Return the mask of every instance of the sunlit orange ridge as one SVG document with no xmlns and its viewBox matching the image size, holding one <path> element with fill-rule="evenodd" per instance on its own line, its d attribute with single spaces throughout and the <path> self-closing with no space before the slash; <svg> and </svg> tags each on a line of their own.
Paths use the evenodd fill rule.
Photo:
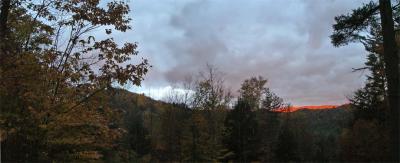
<svg viewBox="0 0 400 163">
<path fill-rule="evenodd" d="M 315 110 L 324 109 L 334 109 L 338 107 L 340 105 L 310 105 L 308 106 L 290 106 L 288 109 L 288 107 L 277 109 L 276 112 L 292 112 L 303 109 Z"/>
</svg>

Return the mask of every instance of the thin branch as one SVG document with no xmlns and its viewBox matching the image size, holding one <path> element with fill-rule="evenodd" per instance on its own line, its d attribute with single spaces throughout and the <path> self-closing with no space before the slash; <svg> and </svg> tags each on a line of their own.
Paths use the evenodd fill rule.
<svg viewBox="0 0 400 163">
<path fill-rule="evenodd" d="M 90 94 L 89 94 L 86 96 L 76 104 L 73 106 L 68 109 L 71 110 L 76 107 L 80 105 L 85 102 L 98 93 L 102 91 L 106 88 L 108 87 L 106 86 L 104 86 L 99 89 L 95 91 Z M 64 113 L 66 113 L 65 111 Z"/>
<path fill-rule="evenodd" d="M 360 68 L 352 68 L 352 72 L 360 71 L 361 70 L 365 70 L 369 68 L 367 67 L 364 67 Z"/>
</svg>

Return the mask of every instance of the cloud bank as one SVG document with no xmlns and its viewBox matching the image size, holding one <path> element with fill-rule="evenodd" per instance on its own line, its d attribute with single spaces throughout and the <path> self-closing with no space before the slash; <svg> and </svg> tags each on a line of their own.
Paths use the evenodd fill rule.
<svg viewBox="0 0 400 163">
<path fill-rule="evenodd" d="M 289 102 L 295 105 L 326 104 L 341 104 L 347 102 L 346 98 L 356 89 L 362 87 L 364 79 L 360 73 L 352 73 L 352 68 L 362 67 L 366 53 L 361 45 L 355 43 L 345 47 L 336 48 L 331 45 L 329 35 L 333 32 L 331 27 L 334 22 L 334 16 L 347 13 L 361 5 L 364 1 L 334 0 L 256 0 L 252 1 L 236 0 L 193 0 L 187 1 L 165 0 L 140 0 L 131 2 L 133 22 L 132 20 L 133 31 L 116 36 L 125 41 L 138 42 L 140 55 L 148 59 L 153 66 L 143 84 L 145 88 L 133 88 L 132 90 L 160 89 L 184 81 L 186 76 L 203 70 L 207 63 L 215 65 L 221 71 L 225 73 L 226 84 L 235 92 L 239 88 L 242 81 L 248 77 L 261 75 L 268 78 L 268 87 Z"/>
</svg>

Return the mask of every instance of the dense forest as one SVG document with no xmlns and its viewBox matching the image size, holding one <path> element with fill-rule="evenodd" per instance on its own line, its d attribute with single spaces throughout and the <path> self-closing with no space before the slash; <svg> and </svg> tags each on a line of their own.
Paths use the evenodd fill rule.
<svg viewBox="0 0 400 163">
<path fill-rule="evenodd" d="M 181 88 L 188 91 L 171 92 L 162 100 L 155 100 L 142 94 L 130 92 L 123 88 L 127 85 L 139 87 L 152 67 L 147 59 L 140 57 L 137 44 L 128 42 L 121 45 L 112 36 L 116 33 L 123 33 L 131 29 L 130 7 L 126 1 L 114 0 L 103 2 L 99 0 L 1 0 L 0 7 L 0 123 L 1 162 L 343 162 L 395 162 L 399 160 L 399 111 L 400 91 L 398 47 L 400 43 L 397 33 L 400 22 L 400 2 L 387 0 L 372 1 L 343 15 L 334 17 L 333 32 L 330 38 L 334 46 L 344 46 L 354 42 L 363 43 L 365 51 L 366 60 L 365 65 L 352 71 L 367 71 L 365 85 L 348 97 L 351 103 L 332 108 L 290 110 L 292 106 L 271 90 L 267 78 L 262 76 L 250 76 L 241 83 L 240 89 L 231 91 L 226 85 L 223 73 L 216 66 L 207 64 L 207 68 L 196 73 L 193 79 L 182 84 Z M 96 34 L 100 31 L 104 34 L 100 38 Z"/>
</svg>

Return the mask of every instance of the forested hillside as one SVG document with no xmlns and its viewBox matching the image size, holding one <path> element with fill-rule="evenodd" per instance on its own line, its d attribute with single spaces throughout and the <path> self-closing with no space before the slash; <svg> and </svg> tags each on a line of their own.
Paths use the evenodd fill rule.
<svg viewBox="0 0 400 163">
<path fill-rule="evenodd" d="M 208 161 L 212 160 L 213 155 L 216 155 L 214 160 L 223 161 L 235 159 L 234 148 L 227 146 L 226 141 L 224 138 L 218 143 L 220 147 L 217 154 L 211 154 L 197 153 L 199 150 L 189 152 L 187 150 L 197 145 L 207 151 L 210 147 L 205 144 L 193 144 L 195 141 L 207 141 L 198 139 L 196 133 L 202 131 L 196 131 L 193 125 L 205 126 L 209 123 L 206 117 L 209 113 L 205 110 L 198 111 L 194 110 L 183 104 L 177 104 L 154 100 L 143 95 L 133 93 L 123 90 L 117 90 L 111 101 L 114 108 L 119 108 L 124 116 L 123 121 L 119 125 L 128 131 L 127 135 L 122 144 L 130 144 L 129 146 L 125 146 L 118 155 L 114 153 L 113 160 L 116 157 L 123 157 L 117 159 L 124 159 L 131 153 L 130 158 L 143 161 L 192 161 L 198 157 L 204 161 Z M 254 143 L 252 147 L 247 149 L 251 154 L 253 148 L 257 148 L 261 153 L 253 153 L 252 160 L 267 161 L 269 162 L 274 161 L 342 161 L 347 159 L 349 150 L 348 143 L 348 135 L 351 129 L 357 113 L 354 107 L 348 104 L 336 108 L 316 109 L 308 109 L 306 108 L 292 112 L 288 112 L 261 110 L 254 111 L 252 118 L 245 121 L 243 128 L 247 128 L 258 133 L 253 133 L 245 131 L 242 136 L 247 138 L 252 137 L 258 141 Z M 211 114 L 218 114 L 222 117 L 225 117 L 225 123 L 220 123 L 221 127 L 226 129 L 231 124 L 227 124 L 227 115 L 234 116 L 234 110 L 228 108 L 227 110 L 215 111 Z M 375 129 L 374 123 L 369 126 L 362 127 L 363 130 Z M 376 156 L 370 156 L 380 158 L 379 154 L 385 151 L 375 151 Z M 241 141 L 230 140 L 229 144 L 237 144 Z M 246 148 L 242 149 L 237 149 L 242 152 L 246 152 Z M 231 137 L 223 133 L 223 137 Z M 196 119 L 193 119 L 194 114 L 196 114 Z M 246 114 L 243 111 L 240 115 Z M 251 146 L 250 142 L 245 143 Z M 359 130 L 353 134 L 358 134 Z"/>
<path fill-rule="evenodd" d="M 109 160 L 127 160 L 132 159 L 138 161 L 193 161 L 195 156 L 204 161 L 211 161 L 214 156 L 214 160 L 223 161 L 234 159 L 235 155 L 232 148 L 226 145 L 227 141 L 239 141 L 229 139 L 225 140 L 229 135 L 223 134 L 219 142 L 216 142 L 219 147 L 218 153 L 201 153 L 200 149 L 193 151 L 188 150 L 194 145 L 205 150 L 209 150 L 211 144 L 200 143 L 193 144 L 193 142 L 200 141 L 208 141 L 198 138 L 193 129 L 193 124 L 205 127 L 209 124 L 207 117 L 209 113 L 205 110 L 197 111 L 189 108 L 183 104 L 177 104 L 154 100 L 143 95 L 133 93 L 120 89 L 116 89 L 111 93 L 112 97 L 110 102 L 112 107 L 118 109 L 123 118 L 115 125 L 124 129 L 127 133 L 120 143 L 125 145 L 119 147 L 110 154 Z M 244 127 L 257 132 L 257 135 L 247 131 L 240 134 L 250 134 L 243 137 L 253 137 L 258 141 L 253 143 L 253 147 L 246 149 L 238 149 L 239 151 L 252 153 L 252 148 L 258 148 L 261 153 L 253 153 L 252 160 L 275 161 L 281 161 L 286 159 L 285 153 L 291 153 L 292 160 L 303 161 L 316 161 L 341 160 L 340 154 L 341 150 L 340 141 L 342 132 L 349 127 L 353 118 L 353 110 L 348 104 L 334 109 L 329 108 L 316 110 L 303 109 L 289 113 L 263 110 L 254 111 L 252 119 L 247 119 Z M 212 111 L 212 114 L 217 114 L 226 119 L 230 116 L 234 116 L 234 110 L 229 109 L 218 111 Z M 226 123 L 215 124 L 228 131 L 226 127 L 231 126 Z M 290 133 L 281 134 L 286 128 Z M 240 142 L 232 142 L 231 144 L 236 144 Z M 278 148 L 288 147 L 284 150 Z M 246 126 L 251 123 L 254 126 Z M 193 119 L 194 114 L 197 118 Z M 293 135 L 288 138 L 287 135 Z"/>
</svg>

